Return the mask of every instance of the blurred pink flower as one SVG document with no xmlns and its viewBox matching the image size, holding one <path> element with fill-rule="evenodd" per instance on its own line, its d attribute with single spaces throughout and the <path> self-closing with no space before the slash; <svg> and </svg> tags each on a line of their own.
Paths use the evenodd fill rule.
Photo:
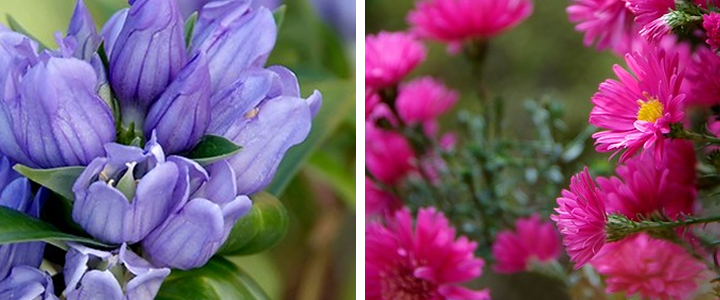
<svg viewBox="0 0 720 300">
<path fill-rule="evenodd" d="M 521 272 L 529 270 L 530 263 L 534 261 L 541 262 L 545 262 L 557 259 L 561 253 L 561 243 L 558 235 L 552 223 L 548 222 L 541 222 L 538 215 L 535 214 L 529 217 L 516 220 L 516 230 L 504 230 L 498 233 L 496 240 L 492 248 L 493 256 L 496 260 L 493 268 L 494 272 L 509 274 Z"/>
<path fill-rule="evenodd" d="M 426 50 L 425 46 L 411 35 L 404 32 L 381 32 L 376 35 L 368 35 L 365 39 L 365 81 L 366 87 L 381 88 L 392 87 L 398 83 L 420 63 L 425 60 L 426 54 Z"/>
<path fill-rule="evenodd" d="M 399 90 L 399 94 L 396 101 L 396 108 L 401 118 L 407 123 L 416 123 L 420 122 L 433 121 L 453 107 L 456 103 L 458 98 L 458 92 L 447 88 L 443 83 L 428 76 L 408 82 L 402 85 Z"/>
<path fill-rule="evenodd" d="M 720 13 L 715 12 L 711 12 L 708 14 L 703 14 L 703 22 L 702 24 L 707 36 L 706 43 L 712 48 L 713 52 L 717 52 L 720 48 Z"/>
<path fill-rule="evenodd" d="M 617 176 L 606 178 L 599 176 L 596 180 L 606 200 L 607 213 L 620 213 L 636 221 L 641 215 L 646 217 L 655 212 L 662 212 L 674 220 L 682 213 L 689 214 L 693 212 L 694 205 L 697 192 L 695 188 L 695 170 L 696 160 L 692 143 L 681 140 L 666 140 L 664 156 L 658 165 L 652 154 L 637 156 L 628 159 L 624 165 L 619 165 L 616 170 Z"/>
<path fill-rule="evenodd" d="M 687 99 L 689 104 L 694 104 L 704 106 L 710 106 L 720 104 L 720 57 L 710 49 L 699 47 L 694 57 L 693 63 L 689 66 L 687 78 L 690 83 L 691 97 Z"/>
<path fill-rule="evenodd" d="M 568 190 L 563 190 L 561 196 L 557 200 L 558 205 L 555 209 L 556 214 L 550 216 L 557 226 L 560 233 L 563 237 L 563 242 L 567 253 L 575 264 L 576 269 L 581 267 L 596 255 L 604 245 L 606 236 L 605 229 L 605 224 L 607 217 L 604 204 L 605 200 L 593 181 L 586 167 L 583 171 L 573 176 Z"/>
<path fill-rule="evenodd" d="M 623 0 L 572 0 L 572 4 L 566 9 L 570 21 L 577 24 L 575 28 L 577 31 L 585 33 L 584 44 L 589 47 L 595 43 L 598 50 L 610 49 L 617 54 L 622 55 L 632 50 L 633 45 L 640 27 L 633 21 L 633 15 L 631 11 L 627 9 Z"/>
<path fill-rule="evenodd" d="M 599 273 L 606 277 L 606 292 L 611 293 L 623 292 L 629 297 L 638 294 L 644 299 L 658 299 L 667 300 L 688 299 L 698 289 L 698 281 L 704 279 L 705 264 L 695 259 L 680 246 L 668 241 L 651 238 L 646 234 L 640 233 L 617 242 L 606 245 L 598 255 L 591 263 Z"/>
<path fill-rule="evenodd" d="M 416 33 L 419 37 L 431 39 L 452 44 L 458 44 L 470 39 L 487 39 L 495 37 L 503 32 L 516 26 L 532 14 L 533 4 L 527 0 L 506 0 L 502 1 L 492 0 L 424 0 L 417 2 L 414 9 L 408 13 L 407 19 L 412 28 L 412 32 Z"/>
<path fill-rule="evenodd" d="M 457 285 L 478 278 L 481 274 L 484 261 L 474 256 L 477 244 L 462 236 L 456 239 L 454 229 L 443 215 L 432 207 L 419 210 L 415 227 L 409 210 L 404 209 L 395 213 L 394 219 L 388 220 L 388 226 L 372 222 L 366 226 L 366 254 L 365 259 L 366 299 L 376 300 L 419 299 L 437 300 L 448 299 L 490 299 L 488 290 L 476 291 Z"/>
<path fill-rule="evenodd" d="M 373 90 L 369 88 L 366 88 L 365 93 L 365 119 L 367 120 L 375 107 L 379 102 L 380 104 L 380 98 L 378 94 Z"/>
<path fill-rule="evenodd" d="M 671 28 L 667 23 L 664 16 L 671 10 L 675 10 L 675 0 L 626 0 L 626 7 L 635 14 L 635 22 L 643 28 L 639 31 L 640 35 L 648 40 L 653 41 L 657 40 L 670 33 Z"/>
<path fill-rule="evenodd" d="M 401 203 L 396 197 L 389 193 L 380 189 L 373 181 L 366 177 L 365 180 L 365 195 L 366 217 L 378 215 L 381 216 L 390 216 L 395 211 L 401 208 Z"/>
<path fill-rule="evenodd" d="M 410 173 L 416 169 L 413 164 L 414 154 L 410 144 L 401 134 L 391 131 L 378 128 L 371 122 L 366 122 L 365 144 L 366 146 L 366 166 L 368 170 L 373 177 L 388 185 L 396 185 Z"/>
<path fill-rule="evenodd" d="M 654 148 L 654 158 L 659 161 L 662 157 L 664 134 L 670 133 L 670 125 L 683 120 L 685 94 L 680 92 L 684 71 L 679 65 L 679 55 L 675 52 L 668 52 L 664 49 L 648 46 L 641 51 L 626 55 L 625 59 L 633 75 L 618 65 L 612 67 L 619 80 L 609 79 L 599 85 L 599 91 L 593 96 L 592 101 L 595 106 L 590 113 L 589 123 L 604 130 L 594 134 L 596 150 L 602 152 L 615 151 L 615 154 L 625 150 L 620 159 L 621 163 L 642 149 Z"/>
</svg>

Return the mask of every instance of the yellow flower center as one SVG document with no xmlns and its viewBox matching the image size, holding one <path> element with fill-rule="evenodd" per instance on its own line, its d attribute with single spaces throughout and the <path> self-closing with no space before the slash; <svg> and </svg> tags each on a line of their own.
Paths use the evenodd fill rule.
<svg viewBox="0 0 720 300">
<path fill-rule="evenodd" d="M 664 113 L 664 107 L 662 103 L 658 99 L 650 97 L 647 93 L 644 94 L 648 100 L 647 101 L 639 100 L 637 102 L 640 108 L 637 114 L 637 120 L 649 122 L 654 122 L 661 117 Z"/>
</svg>

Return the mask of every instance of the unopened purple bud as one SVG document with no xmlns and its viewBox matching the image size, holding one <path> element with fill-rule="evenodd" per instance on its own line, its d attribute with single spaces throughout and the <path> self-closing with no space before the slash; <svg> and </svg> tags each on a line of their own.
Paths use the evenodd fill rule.
<svg viewBox="0 0 720 300">
<path fill-rule="evenodd" d="M 144 251 L 155 265 L 163 266 L 187 270 L 205 265 L 227 239 L 236 221 L 250 210 L 252 203 L 248 197 L 237 195 L 234 180 L 235 175 L 231 167 L 226 162 L 222 161 L 209 167 L 210 180 L 191 196 L 191 200 L 176 213 L 170 216 L 164 224 L 150 234 L 142 243 Z"/>
<path fill-rule="evenodd" d="M 78 59 L 49 57 L 46 62 L 39 62 L 28 70 L 20 82 L 19 96 L 12 99 L 5 99 L 0 112 L 0 125 L 7 125 L 7 130 L 0 131 L 0 151 L 16 162 L 32 167 L 48 168 L 70 166 L 86 165 L 94 158 L 104 154 L 103 145 L 115 139 L 115 125 L 111 111 L 105 102 L 96 95 L 97 76 L 89 63 Z"/>
<path fill-rule="evenodd" d="M 207 63 L 203 54 L 199 54 L 189 62 L 187 66 L 181 70 L 176 79 L 168 88 L 151 108 L 145 122 L 145 135 L 149 136 L 155 130 L 159 142 L 167 153 L 172 154 L 192 149 L 206 132 L 210 118 L 210 78 Z"/>
<path fill-rule="evenodd" d="M 96 51 L 101 42 L 101 38 L 97 31 L 95 24 L 90 13 L 82 0 L 78 0 L 72 17 L 69 26 L 67 36 L 74 38 L 76 45 L 73 56 L 80 59 L 89 60 Z"/>
<path fill-rule="evenodd" d="M 27 266 L 18 266 L 13 268 L 10 274 L 7 278 L 0 280 L 0 299 L 11 300 L 22 300 L 26 299 L 43 300 L 55 300 L 59 299 L 55 295 L 52 281 L 49 275 L 45 272 L 33 267 Z"/>
<path fill-rule="evenodd" d="M 147 110 L 157 98 L 174 79 L 177 74 L 185 64 L 187 59 L 184 37 L 184 24 L 175 0 L 139 0 L 134 2 L 130 9 L 122 29 L 119 34 L 110 55 L 110 68 L 109 79 L 122 108 L 123 122 L 134 122 L 142 128 L 141 124 L 144 119 Z"/>
<path fill-rule="evenodd" d="M 260 67 L 264 65 L 276 41 L 277 29 L 272 13 L 267 8 L 260 8 L 255 11 L 249 10 L 247 1 L 219 1 L 208 3 L 200 12 L 196 29 L 193 36 L 190 53 L 194 55 L 201 52 L 206 53 L 209 66 L 213 92 L 219 91 L 232 84 L 245 69 L 252 67 Z"/>
<path fill-rule="evenodd" d="M 124 26 L 129 11 L 129 7 L 118 11 L 114 14 L 111 17 L 105 24 L 101 30 L 101 35 L 104 42 L 104 49 L 108 58 L 111 57 L 112 51 L 117 40 Z"/>
</svg>

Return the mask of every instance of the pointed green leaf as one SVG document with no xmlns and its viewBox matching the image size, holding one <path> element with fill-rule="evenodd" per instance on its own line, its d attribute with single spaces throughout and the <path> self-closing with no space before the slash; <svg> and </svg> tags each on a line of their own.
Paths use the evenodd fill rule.
<svg viewBox="0 0 720 300">
<path fill-rule="evenodd" d="M 253 201 L 253 209 L 236 223 L 227 241 L 218 253 L 222 255 L 249 255 L 259 253 L 270 249 L 278 244 L 287 232 L 289 224 L 288 214 L 286 210 L 280 201 L 270 194 L 262 192 L 250 197 Z"/>
<path fill-rule="evenodd" d="M 65 198 L 72 201 L 74 200 L 74 195 L 72 191 L 72 187 L 76 180 L 85 168 L 83 167 L 66 167 L 50 169 L 33 169 L 23 165 L 18 164 L 13 167 L 17 172 L 34 182 L 43 186 Z"/>
<path fill-rule="evenodd" d="M 162 285 L 156 299 L 161 300 L 180 300 L 193 299 L 216 300 L 235 300 L 239 299 L 248 300 L 265 300 L 269 299 L 259 286 L 252 278 L 230 261 L 220 257 L 215 257 L 203 267 L 187 271 L 174 270 Z"/>
<path fill-rule="evenodd" d="M 185 34 L 186 48 L 190 48 L 196 22 L 197 22 L 198 14 L 197 12 L 194 12 L 187 20 L 185 23 Z"/>
<path fill-rule="evenodd" d="M 196 147 L 185 156 L 194 160 L 202 165 L 207 165 L 217 161 L 225 159 L 237 153 L 242 148 L 224 137 L 212 135 L 206 135 L 201 140 Z"/>
<path fill-rule="evenodd" d="M 274 10 L 273 12 L 273 16 L 276 22 L 278 30 L 280 28 L 281 28 L 285 18 L 286 12 L 286 5 L 284 4 Z"/>
<path fill-rule="evenodd" d="M 0 206 L 0 245 L 36 241 L 43 241 L 66 250 L 66 242 L 73 241 L 101 247 L 108 248 L 109 246 L 91 239 L 63 233 L 53 226 L 38 219 L 6 207 Z"/>
<path fill-rule="evenodd" d="M 39 50 L 49 49 L 47 46 L 42 43 L 39 39 L 35 37 L 30 33 L 15 19 L 10 15 L 6 15 L 6 16 L 10 29 L 14 31 L 22 34 L 28 37 L 37 42 L 40 48 Z"/>
</svg>

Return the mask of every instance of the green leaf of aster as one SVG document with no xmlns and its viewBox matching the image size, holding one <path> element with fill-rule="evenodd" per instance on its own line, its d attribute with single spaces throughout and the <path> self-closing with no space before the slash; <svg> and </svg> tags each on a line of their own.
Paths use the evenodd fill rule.
<svg viewBox="0 0 720 300">
<path fill-rule="evenodd" d="M 61 232 L 53 226 L 40 220 L 12 209 L 0 206 L 0 245 L 27 242 L 42 241 L 56 246 L 62 249 L 67 249 L 66 242 L 72 241 L 107 248 L 109 246 L 94 240 Z"/>
<path fill-rule="evenodd" d="M 226 242 L 218 253 L 222 255 L 249 255 L 259 253 L 270 249 L 275 246 L 282 240 L 288 229 L 289 221 L 286 209 L 279 200 L 270 194 L 265 192 L 261 192 L 252 196 L 253 206 L 250 212 L 236 223 Z"/>
<path fill-rule="evenodd" d="M 190 151 L 186 156 L 202 165 L 208 165 L 213 163 L 230 157 L 239 152 L 242 148 L 231 141 L 223 137 L 214 135 L 205 135 L 195 148 Z"/>
<path fill-rule="evenodd" d="M 237 299 L 256 300 L 264 300 L 269 299 L 265 293 L 251 277 L 233 263 L 221 257 L 216 257 L 211 260 L 204 267 L 187 271 L 174 270 L 168 278 L 163 283 L 156 299 L 161 300 L 199 299 L 214 300 L 233 300 Z"/>
<path fill-rule="evenodd" d="M 50 190 L 67 199 L 72 201 L 74 198 L 74 194 L 72 191 L 72 187 L 76 180 L 85 168 L 83 167 L 66 167 L 50 169 L 34 169 L 20 164 L 16 164 L 13 169 L 30 180 L 45 187 Z"/>
</svg>

